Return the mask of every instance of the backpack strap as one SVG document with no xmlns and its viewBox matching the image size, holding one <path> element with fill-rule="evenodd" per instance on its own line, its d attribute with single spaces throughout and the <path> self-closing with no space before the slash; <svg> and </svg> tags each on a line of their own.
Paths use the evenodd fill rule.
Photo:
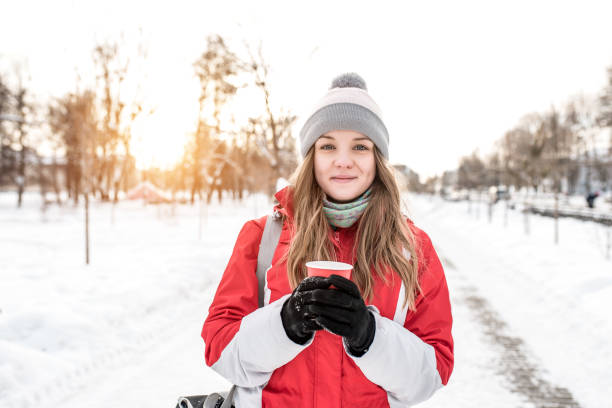
<svg viewBox="0 0 612 408">
<path fill-rule="evenodd" d="M 258 293 L 259 307 L 264 307 L 264 301 L 265 274 L 271 265 L 273 256 L 277 246 L 283 226 L 282 217 L 280 213 L 276 211 L 270 216 L 267 216 L 265 225 L 261 240 L 258 256 L 256 275 L 258 280 Z"/>
</svg>

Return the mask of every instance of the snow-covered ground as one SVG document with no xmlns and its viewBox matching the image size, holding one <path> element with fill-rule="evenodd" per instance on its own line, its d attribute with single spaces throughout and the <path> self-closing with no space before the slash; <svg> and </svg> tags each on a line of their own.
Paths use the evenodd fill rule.
<svg viewBox="0 0 612 408">
<path fill-rule="evenodd" d="M 428 232 L 441 256 L 450 260 L 472 286 L 476 287 L 515 332 L 541 361 L 552 382 L 569 389 L 584 407 L 612 407 L 609 397 L 612 381 L 612 347 L 609 340 L 612 336 L 612 321 L 609 312 L 612 308 L 612 261 L 606 257 L 610 228 L 599 224 L 571 219 L 560 219 L 559 244 L 554 244 L 554 219 L 529 215 L 529 235 L 525 234 L 524 215 L 516 211 L 508 211 L 506 227 L 503 205 L 495 207 L 491 223 L 488 222 L 486 206 L 470 208 L 466 202 L 448 203 L 437 197 L 421 196 L 409 196 L 406 201 L 417 223 Z"/>
<path fill-rule="evenodd" d="M 83 209 L 52 206 L 42 215 L 37 194 L 27 195 L 24 208 L 15 210 L 15 194 L 1 193 L 0 204 L 0 406 L 45 407 L 102 407 L 141 404 L 157 407 L 172 407 L 178 395 L 205 393 L 228 388 L 228 383 L 204 365 L 200 331 L 211 299 L 241 225 L 248 219 L 268 212 L 272 208 L 263 196 L 248 197 L 242 204 L 226 201 L 201 210 L 199 206 L 146 206 L 133 202 L 121 202 L 114 210 L 112 204 L 93 204 L 91 219 L 91 265 L 84 266 Z M 530 216 L 530 236 L 523 233 L 523 214 L 508 212 L 508 227 L 504 227 L 502 206 L 495 209 L 492 223 L 488 223 L 484 204 L 477 219 L 475 203 L 469 215 L 466 203 L 451 203 L 427 196 L 410 196 L 406 199 L 415 222 L 429 233 L 446 267 L 455 321 L 456 365 L 450 384 L 421 407 L 454 406 L 532 407 L 531 403 L 512 390 L 512 385 L 498 368 L 499 348 L 490 343 L 466 301 L 465 288 L 478 292 L 509 326 L 505 329 L 524 341 L 532 357 L 552 383 L 567 388 L 584 408 L 612 407 L 607 397 L 612 379 L 609 368 L 612 363 L 612 320 L 607 316 L 612 304 L 612 261 L 606 259 L 606 229 L 601 225 L 562 218 L 559 245 L 554 246 L 552 218 Z"/>
</svg>

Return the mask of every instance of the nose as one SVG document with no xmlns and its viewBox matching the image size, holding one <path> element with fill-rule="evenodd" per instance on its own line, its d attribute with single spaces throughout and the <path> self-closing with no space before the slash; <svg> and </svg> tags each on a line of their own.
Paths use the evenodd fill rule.
<svg viewBox="0 0 612 408">
<path fill-rule="evenodd" d="M 352 168 L 354 162 L 352 158 L 349 153 L 339 151 L 334 161 L 334 165 L 337 167 L 348 168 Z"/>
</svg>

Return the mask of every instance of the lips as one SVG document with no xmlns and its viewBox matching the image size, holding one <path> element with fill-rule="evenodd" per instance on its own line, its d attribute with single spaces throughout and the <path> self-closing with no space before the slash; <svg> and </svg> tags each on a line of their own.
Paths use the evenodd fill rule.
<svg viewBox="0 0 612 408">
<path fill-rule="evenodd" d="M 337 177 L 332 177 L 331 180 L 337 182 L 342 183 L 346 183 L 351 181 L 357 178 L 358 177 L 344 176 L 335 176 Z"/>
</svg>

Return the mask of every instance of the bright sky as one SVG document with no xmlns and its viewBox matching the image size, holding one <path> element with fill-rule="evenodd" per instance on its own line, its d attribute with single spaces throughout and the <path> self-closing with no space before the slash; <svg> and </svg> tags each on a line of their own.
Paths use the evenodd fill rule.
<svg viewBox="0 0 612 408">
<path fill-rule="evenodd" d="M 32 87 L 42 99 L 74 90 L 77 70 L 83 78 L 91 76 L 91 51 L 97 39 L 117 39 L 122 31 L 128 44 L 135 44 L 142 36 L 150 54 L 145 66 L 139 68 L 145 102 L 156 111 L 134 128 L 134 152 L 141 163 L 168 164 L 180 156 L 186 134 L 195 128 L 198 90 L 191 63 L 203 52 L 206 36 L 215 32 L 225 37 L 238 54 L 243 53 L 243 40 L 256 45 L 261 39 L 266 57 L 272 68 L 273 104 L 298 114 L 302 119 L 326 90 L 333 77 L 345 71 L 356 71 L 366 80 L 370 92 L 381 107 L 391 137 L 390 148 L 391 162 L 406 164 L 424 177 L 457 167 L 458 159 L 478 148 L 484 153 L 527 112 L 547 110 L 552 104 L 558 106 L 577 93 L 598 93 L 605 83 L 605 69 L 612 64 L 612 2 L 608 1 L 465 1 L 393 2 L 337 1 L 279 2 L 259 1 L 201 1 L 145 2 L 113 0 L 96 1 L 43 1 L 25 0 L 3 3 L 0 30 L 0 69 L 10 74 L 13 60 L 27 65 Z M 236 103 L 236 117 L 258 104 L 242 93 Z M 299 133 L 299 122 L 293 133 Z"/>
</svg>

